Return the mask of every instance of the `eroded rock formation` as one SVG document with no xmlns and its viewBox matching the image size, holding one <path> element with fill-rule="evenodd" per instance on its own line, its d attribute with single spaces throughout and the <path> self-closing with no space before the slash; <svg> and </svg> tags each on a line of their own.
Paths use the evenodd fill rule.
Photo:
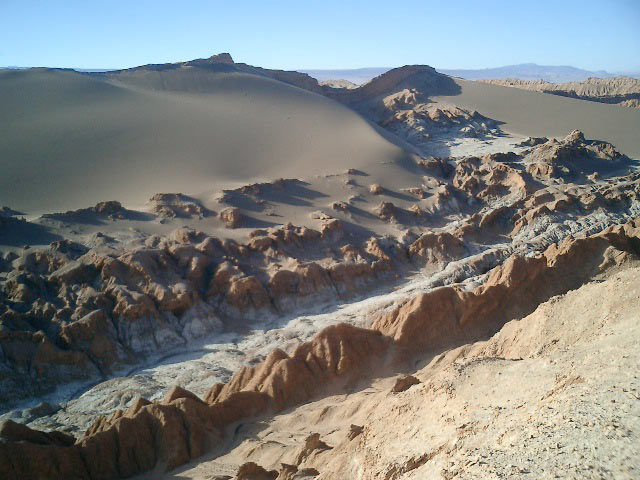
<svg viewBox="0 0 640 480">
<path fill-rule="evenodd" d="M 161 193 L 153 196 L 147 203 L 149 211 L 161 217 L 168 218 L 180 217 L 185 218 L 195 216 L 200 218 L 211 214 L 211 212 L 204 208 L 199 201 L 180 193 Z"/>
<path fill-rule="evenodd" d="M 92 247 L 62 239 L 45 248 L 24 249 L 19 255 L 12 253 L 1 262 L 0 344 L 3 352 L 0 362 L 7 373 L 1 380 L 0 401 L 6 403 L 50 391 L 58 385 L 107 377 L 120 367 L 177 347 L 245 319 L 281 314 L 317 302 L 351 297 L 380 282 L 391 282 L 397 273 L 410 268 L 426 268 L 432 272 L 444 269 L 447 264 L 478 253 L 495 243 L 508 242 L 512 246 L 471 259 L 449 281 L 497 265 L 514 249 L 539 250 L 569 234 L 568 230 L 545 233 L 546 225 L 558 215 L 614 216 L 637 210 L 638 174 L 608 179 L 612 173 L 625 173 L 630 161 L 606 143 L 588 141 L 577 131 L 562 140 L 539 143 L 521 154 L 496 154 L 462 159 L 453 164 L 437 158 L 421 161 L 432 191 L 406 211 L 389 202 L 382 202 L 374 213 L 384 222 L 400 225 L 420 225 L 422 234 L 397 238 L 359 238 L 346 231 L 341 221 L 322 213 L 320 230 L 288 225 L 253 231 L 247 243 L 218 239 L 188 228 L 177 229 L 167 236 L 149 235 L 143 247 L 129 249 L 96 240 Z M 289 189 L 306 189 L 304 181 L 280 180 L 272 183 L 256 184 L 227 192 L 225 202 L 262 198 Z M 129 214 L 115 202 L 103 202 L 84 214 L 114 215 L 114 211 Z M 459 217 L 453 228 L 438 228 L 445 216 Z M 586 177 L 595 170 L 602 173 L 603 181 Z"/>
<path fill-rule="evenodd" d="M 367 377 L 370 363 L 377 362 L 379 375 L 385 359 L 402 362 L 412 357 L 438 353 L 446 347 L 486 337 L 507 321 L 532 311 L 539 302 L 576 287 L 608 268 L 638 257 L 640 241 L 640 221 L 636 220 L 625 224 L 611 227 L 597 235 L 566 240 L 535 257 L 513 257 L 490 272 L 484 285 L 468 291 L 458 286 L 444 287 L 421 295 L 376 320 L 371 331 L 342 324 L 327 328 L 311 341 L 301 345 L 290 355 L 276 349 L 260 366 L 242 369 L 227 384 L 214 386 L 203 402 L 185 390 L 175 389 L 161 402 L 148 403 L 139 401 L 127 411 L 101 419 L 80 439 L 72 445 L 68 436 L 42 433 L 11 423 L 0 428 L 0 472 L 4 478 L 43 478 L 47 477 L 103 479 L 125 477 L 153 468 L 171 469 L 201 455 L 224 435 L 225 426 L 241 419 L 293 406 L 330 390 Z M 317 437 L 309 438 L 302 453 L 311 454 L 328 447 Z"/>
</svg>

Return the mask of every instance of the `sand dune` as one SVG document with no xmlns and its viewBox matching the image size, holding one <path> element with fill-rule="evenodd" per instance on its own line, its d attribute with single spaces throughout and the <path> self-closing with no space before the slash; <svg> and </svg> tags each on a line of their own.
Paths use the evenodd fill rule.
<svg viewBox="0 0 640 480">
<path fill-rule="evenodd" d="M 580 129 L 589 138 L 602 140 L 612 143 L 624 153 L 635 159 L 640 159 L 640 109 L 626 109 L 613 105 L 602 104 L 537 92 L 527 91 L 483 83 L 454 79 L 461 88 L 461 93 L 453 96 L 437 96 L 431 97 L 437 102 L 455 105 L 462 108 L 473 109 L 492 119 L 503 122 L 502 129 L 510 132 L 534 136 L 565 136 L 574 129 Z"/>
<path fill-rule="evenodd" d="M 403 151 L 382 138 L 367 122 L 345 107 L 324 97 L 263 77 L 241 73 L 220 74 L 206 78 L 214 94 L 170 92 L 125 88 L 73 71 L 38 70 L 6 71 L 0 75 L 0 110 L 8 113 L 0 117 L 0 130 L 4 132 L 0 145 L 0 204 L 31 213 L 51 212 L 87 206 L 104 199 L 116 199 L 128 205 L 140 205 L 155 193 L 167 191 L 203 192 L 236 183 L 290 176 L 304 176 L 397 160 L 404 155 Z"/>
<path fill-rule="evenodd" d="M 346 168 L 370 169 L 402 160 L 412 148 L 335 101 L 308 91 L 321 89 L 312 79 L 295 73 L 264 70 L 240 64 L 209 63 L 205 60 L 176 65 L 142 67 L 118 72 L 89 75 L 71 71 L 40 69 L 0 72 L 0 104 L 4 113 L 0 118 L 0 128 L 4 134 L 0 144 L 0 204 L 32 214 L 86 207 L 102 200 L 115 199 L 136 208 L 157 192 L 181 192 L 193 194 L 281 177 L 309 178 L 315 175 L 342 171 Z M 431 97 L 434 101 L 477 110 L 488 117 L 503 122 L 505 131 L 537 136 L 563 136 L 578 127 L 590 138 L 609 141 L 633 158 L 640 158 L 640 111 L 455 79 L 462 92 Z M 399 176 L 404 169 L 388 167 L 378 172 L 387 179 Z M 356 98 L 360 89 L 351 90 L 347 98 Z M 369 95 L 366 84 L 360 93 Z"/>
</svg>

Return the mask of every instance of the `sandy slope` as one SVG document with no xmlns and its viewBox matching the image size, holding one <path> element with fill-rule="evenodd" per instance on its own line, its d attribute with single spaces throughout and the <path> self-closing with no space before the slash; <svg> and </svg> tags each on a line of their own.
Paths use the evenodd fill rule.
<svg viewBox="0 0 640 480">
<path fill-rule="evenodd" d="M 625 109 L 615 106 L 568 98 L 547 94 L 476 82 L 454 79 L 461 88 L 461 94 L 451 96 L 434 96 L 433 100 L 446 104 L 453 104 L 462 108 L 474 109 L 488 117 L 505 123 L 501 126 L 505 131 L 534 136 L 564 136 L 574 129 L 582 130 L 587 137 L 594 138 L 612 143 L 623 152 L 634 159 L 640 159 L 640 109 Z"/>
<path fill-rule="evenodd" d="M 32 70 L 1 72 L 0 80 L 0 127 L 3 133 L 0 145 L 0 203 L 31 214 L 85 207 L 101 200 L 116 199 L 128 205 L 140 205 L 158 191 L 196 193 L 232 184 L 243 184 L 254 180 L 305 176 L 344 169 L 347 165 L 355 168 L 397 160 L 404 155 L 403 151 L 382 138 L 368 123 L 346 108 L 325 98 L 264 77 L 234 73 L 218 75 L 208 80 L 216 94 L 197 94 L 135 90 L 106 83 L 95 78 L 69 71 Z"/>
</svg>

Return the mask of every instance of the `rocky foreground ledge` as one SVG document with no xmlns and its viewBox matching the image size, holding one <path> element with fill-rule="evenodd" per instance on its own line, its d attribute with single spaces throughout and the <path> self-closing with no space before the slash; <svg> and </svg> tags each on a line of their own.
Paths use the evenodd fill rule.
<svg viewBox="0 0 640 480">
<path fill-rule="evenodd" d="M 531 313 L 541 302 L 580 286 L 610 268 L 637 260 L 640 253 L 640 219 L 610 227 L 596 235 L 567 239 L 536 256 L 514 256 L 492 270 L 481 286 L 468 291 L 456 285 L 442 287 L 422 294 L 375 320 L 370 330 L 342 324 L 323 329 L 312 341 L 302 344 L 291 355 L 279 350 L 273 351 L 261 365 L 241 369 L 228 383 L 214 385 L 203 400 L 180 388 L 173 388 L 161 402 L 149 402 L 140 398 L 129 409 L 98 419 L 83 437 L 77 439 L 59 432 L 39 432 L 11 422 L 4 423 L 0 430 L 0 472 L 3 478 L 72 478 L 105 479 L 128 477 L 149 470 L 167 471 L 198 457 L 222 444 L 232 425 L 239 421 L 268 415 L 372 378 L 373 365 L 378 376 L 404 369 L 416 360 L 438 354 L 447 348 L 484 338 L 498 330 L 505 322 Z M 279 478 L 290 478 L 300 465 L 284 466 Z M 260 469 L 255 465 L 244 465 L 237 478 L 249 478 L 242 472 Z M 318 439 L 310 439 L 308 443 L 319 448 Z M 306 457 L 302 451 L 299 459 L 303 463 Z"/>
</svg>

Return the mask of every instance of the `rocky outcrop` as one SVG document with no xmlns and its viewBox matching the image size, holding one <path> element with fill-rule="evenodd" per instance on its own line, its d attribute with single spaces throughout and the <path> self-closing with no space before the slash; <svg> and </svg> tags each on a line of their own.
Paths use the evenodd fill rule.
<svg viewBox="0 0 640 480">
<path fill-rule="evenodd" d="M 161 193 L 153 196 L 147 203 L 149 211 L 161 217 L 168 218 L 173 218 L 177 217 L 182 218 L 198 217 L 201 218 L 212 213 L 201 205 L 199 201 L 180 193 Z"/>
<path fill-rule="evenodd" d="M 169 470 L 203 454 L 220 435 L 205 403 L 187 398 L 182 398 L 167 404 L 154 403 L 143 407 L 134 414 L 126 413 L 116 420 L 110 427 L 79 440 L 74 445 L 36 444 L 29 440 L 13 441 L 2 434 L 0 446 L 0 472 L 6 479 L 29 478 L 98 478 L 103 479 L 127 477 L 161 465 L 165 469 Z M 28 438 L 36 434 L 29 433 Z"/>
<path fill-rule="evenodd" d="M 267 395 L 276 411 L 308 400 L 319 393 L 357 379 L 374 359 L 383 357 L 389 345 L 386 339 L 376 331 L 361 329 L 344 324 L 324 328 L 312 341 L 300 344 L 290 356 L 280 350 L 276 350 L 269 355 L 262 364 L 256 367 L 245 367 L 235 374 L 228 384 L 213 387 L 206 397 L 209 402 L 219 402 L 232 399 L 238 392 L 253 392 Z"/>
<path fill-rule="evenodd" d="M 384 188 L 379 184 L 375 183 L 370 185 L 369 190 L 370 193 L 376 195 L 380 195 L 384 193 Z"/>
<path fill-rule="evenodd" d="M 275 470 L 268 471 L 264 468 L 254 462 L 247 462 L 240 466 L 234 479 L 239 480 L 302 480 L 311 479 L 320 474 L 315 468 L 303 468 L 299 469 L 298 466 L 282 463 L 279 471 Z"/>
<path fill-rule="evenodd" d="M 50 432 L 42 432 L 31 429 L 24 425 L 8 420 L 0 425 L 0 439 L 10 442 L 27 442 L 38 445 L 46 445 L 67 447 L 72 446 L 75 442 L 75 438 L 72 436 L 63 432 L 54 431 Z"/>
<path fill-rule="evenodd" d="M 399 393 L 405 391 L 414 385 L 421 383 L 417 378 L 411 375 L 409 375 L 398 378 L 392 388 L 392 393 Z"/>
<path fill-rule="evenodd" d="M 383 221 L 393 223 L 393 222 L 397 223 L 400 210 L 391 202 L 381 202 L 374 210 L 375 214 Z"/>
<path fill-rule="evenodd" d="M 364 427 L 359 425 L 351 424 L 347 439 L 350 441 L 354 439 L 363 433 L 364 429 Z"/>
<path fill-rule="evenodd" d="M 484 202 L 494 199 L 501 198 L 512 201 L 524 198 L 534 190 L 530 177 L 516 169 L 500 161 L 495 161 L 491 155 L 484 158 L 468 157 L 457 163 L 452 182 L 453 186 L 466 194 Z"/>
<path fill-rule="evenodd" d="M 92 248 L 66 241 L 56 242 L 46 249 L 27 249 L 4 268 L 9 272 L 1 281 L 2 302 L 0 306 L 0 364 L 6 373 L 1 379 L 0 402 L 14 402 L 25 396 L 38 395 L 66 383 L 107 377 L 117 368 L 186 344 L 192 340 L 220 330 L 224 322 L 231 328 L 240 320 L 289 311 L 314 302 L 348 298 L 361 291 L 375 279 L 382 279 L 396 258 L 404 257 L 402 249 L 383 247 L 374 241 L 375 248 L 349 245 L 340 221 L 329 218 L 324 220 L 320 231 L 288 225 L 268 230 L 256 230 L 246 245 L 227 240 L 223 241 L 189 229 L 178 229 L 167 237 L 150 237 L 145 248 L 119 250 Z M 290 268 L 273 269 L 271 262 L 278 258 Z M 328 258 L 326 247 L 336 249 Z"/>
<path fill-rule="evenodd" d="M 531 147 L 539 145 L 547 142 L 550 140 L 546 137 L 527 137 L 527 138 L 518 144 L 518 146 L 529 147 Z"/>
<path fill-rule="evenodd" d="M 98 242 L 92 247 L 64 240 L 52 243 L 48 249 L 26 249 L 0 262 L 4 274 L 0 281 L 0 344 L 3 350 L 0 363 L 6 373 L 1 380 L 0 401 L 5 403 L 40 394 L 67 383 L 108 377 L 117 368 L 184 345 L 196 338 L 267 315 L 277 315 L 326 301 L 349 298 L 383 282 L 390 282 L 406 268 L 425 268 L 432 273 L 496 243 L 508 242 L 515 248 L 534 237 L 536 245 L 526 249 L 542 249 L 568 232 L 541 235 L 557 215 L 595 215 L 599 208 L 607 216 L 634 210 L 638 200 L 638 177 L 633 175 L 610 181 L 593 181 L 585 176 L 591 170 L 602 172 L 602 179 L 627 168 L 629 161 L 608 144 L 586 140 L 579 131 L 562 140 L 538 144 L 521 154 L 509 153 L 466 158 L 455 163 L 435 158 L 422 160 L 426 181 L 434 181 L 430 195 L 406 210 L 384 201 L 375 212 L 383 222 L 420 226 L 423 235 L 383 239 L 353 237 L 340 221 L 320 212 L 320 230 L 290 225 L 252 231 L 246 244 L 218 239 L 184 227 L 165 237 L 150 236 L 141 248 L 102 248 Z M 269 183 L 253 184 L 228 192 L 227 202 L 284 193 L 307 188 L 303 181 L 279 180 Z M 496 251 L 466 265 L 452 279 L 499 264 L 507 254 Z M 552 169 L 567 168 L 561 177 L 537 176 L 527 172 L 535 164 Z M 446 216 L 456 217 L 456 228 L 441 227 Z M 115 211 L 117 205 L 108 203 L 99 207 L 102 214 Z M 558 178 L 578 181 L 575 185 L 555 183 Z"/>
<path fill-rule="evenodd" d="M 116 200 L 98 202 L 94 207 L 75 210 L 71 210 L 61 213 L 42 214 L 42 218 L 47 218 L 63 220 L 63 219 L 72 220 L 81 220 L 79 221 L 90 219 L 96 216 L 107 218 L 111 220 L 118 220 L 130 218 L 133 212 L 126 209 Z"/>
<path fill-rule="evenodd" d="M 241 465 L 236 474 L 235 480 L 275 480 L 278 476 L 278 472 L 274 470 L 268 471 L 262 467 L 253 462 L 247 462 Z"/>
<path fill-rule="evenodd" d="M 384 108 L 376 117 L 379 124 L 413 144 L 419 146 L 435 135 L 452 133 L 464 137 L 482 137 L 497 132 L 497 125 L 494 121 L 483 116 L 477 112 L 465 110 L 454 106 L 439 106 L 429 103 L 420 102 L 417 92 L 407 90 L 387 97 L 383 100 Z"/>
<path fill-rule="evenodd" d="M 401 91 L 419 84 L 424 95 L 435 95 L 451 90 L 453 82 L 450 78 L 437 72 L 433 68 L 426 65 L 409 65 L 389 70 L 357 88 L 349 88 L 339 89 L 328 87 L 322 89 L 321 93 L 326 96 L 342 103 L 353 105 L 357 108 L 362 107 L 362 103 L 387 95 L 391 91 Z"/>
<path fill-rule="evenodd" d="M 4 478 L 42 478 L 48 476 L 101 479 L 125 477 L 153 468 L 171 469 L 200 455 L 221 438 L 225 426 L 244 418 L 284 409 L 367 377 L 371 363 L 376 363 L 378 375 L 390 354 L 398 361 L 427 356 L 453 345 L 486 337 L 507 321 L 532 311 L 540 302 L 579 286 L 607 268 L 637 257 L 640 252 L 640 220 L 612 227 L 597 235 L 567 240 L 558 245 L 553 245 L 537 257 L 513 257 L 490 272 L 484 285 L 468 291 L 460 286 L 443 287 L 420 295 L 377 319 L 370 331 L 342 324 L 326 328 L 311 341 L 302 344 L 290 355 L 276 349 L 259 366 L 243 368 L 227 384 L 214 386 L 203 402 L 181 389 L 172 390 L 162 402 L 146 403 L 139 401 L 128 410 L 99 421 L 85 436 L 72 445 L 68 437 L 41 433 L 10 423 L 0 428 L 0 472 Z M 307 439 L 298 457 L 299 463 L 329 448 L 316 434 Z"/>
<path fill-rule="evenodd" d="M 230 207 L 225 209 L 220 212 L 220 218 L 225 224 L 226 228 L 237 228 L 241 226 L 242 220 L 242 215 L 239 209 Z"/>
<path fill-rule="evenodd" d="M 427 158 L 423 158 L 418 161 L 418 165 L 424 169 L 428 173 L 435 176 L 443 178 L 448 178 L 455 168 L 450 162 L 450 159 L 441 158 L 437 157 L 431 157 Z"/>
<path fill-rule="evenodd" d="M 59 441 L 54 434 L 44 434 L 13 423 L 5 424 L 0 437 L 0 473 L 6 479 L 51 477 L 105 479 L 126 477 L 154 468 L 170 470 L 202 454 L 218 440 L 224 427 L 242 418 L 248 418 L 271 411 L 278 411 L 361 376 L 371 363 L 386 351 L 389 342 L 379 333 L 342 324 L 325 329 L 313 341 L 303 344 L 290 356 L 281 351 L 274 351 L 259 367 L 241 370 L 227 385 L 215 387 L 207 397 L 208 404 L 181 390 L 174 389 L 163 401 L 150 403 L 138 402 L 127 411 L 120 411 L 107 418 L 100 418 L 89 430 L 86 436 L 73 444 L 67 436 Z M 307 441 L 304 458 L 326 445 L 318 439 Z M 36 456 L 37 462 L 27 461 Z"/>
<path fill-rule="evenodd" d="M 640 108 L 640 99 L 636 98 L 625 100 L 619 102 L 620 107 L 621 106 L 631 108 Z"/>
<path fill-rule="evenodd" d="M 121 218 L 120 215 L 122 215 L 123 209 L 122 205 L 117 201 L 105 201 L 103 202 L 98 202 L 93 209 L 96 213 L 103 215 L 108 215 L 113 218 Z"/>
<path fill-rule="evenodd" d="M 574 180 L 585 177 L 595 172 L 603 173 L 622 169 L 629 166 L 629 159 L 614 148 L 611 144 L 604 142 L 586 141 L 582 132 L 575 130 L 562 140 L 558 141 L 553 139 L 537 146 L 527 153 L 524 160 L 528 172 L 537 179 L 561 178 L 565 180 Z"/>
<path fill-rule="evenodd" d="M 447 232 L 437 233 L 428 232 L 423 234 L 409 246 L 409 256 L 414 261 L 419 260 L 419 263 L 428 265 L 441 264 L 462 258 L 466 254 L 466 249 L 463 241 Z"/>
<path fill-rule="evenodd" d="M 316 433 L 312 433 L 305 439 L 305 443 L 298 455 L 296 461 L 297 465 L 299 465 L 306 461 L 311 457 L 316 455 L 321 452 L 328 450 L 332 448 L 320 439 L 320 434 Z"/>
</svg>

